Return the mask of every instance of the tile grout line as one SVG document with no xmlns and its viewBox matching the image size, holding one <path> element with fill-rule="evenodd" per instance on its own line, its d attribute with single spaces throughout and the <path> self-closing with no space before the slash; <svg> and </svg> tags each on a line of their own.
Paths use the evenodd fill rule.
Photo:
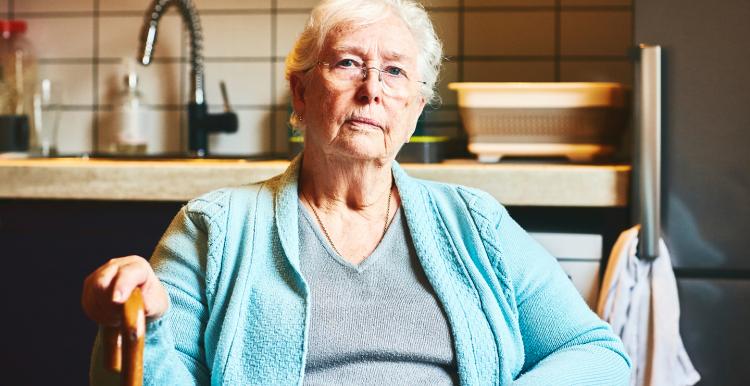
<svg viewBox="0 0 750 386">
<path fill-rule="evenodd" d="M 185 111 L 181 111 L 178 114 L 178 131 L 179 151 L 184 151 L 189 152 L 187 135 L 189 135 L 188 130 L 189 132 L 187 117 L 187 103 L 189 103 L 186 98 L 187 92 L 185 89 L 185 85 L 187 77 L 186 70 L 189 67 L 192 71 L 192 63 L 185 64 L 185 62 L 189 62 L 189 53 L 186 53 L 186 43 L 188 38 L 185 24 L 182 21 L 180 32 L 180 51 L 179 55 L 181 63 L 179 67 L 179 78 L 178 93 L 179 103 L 184 103 Z M 204 61 L 204 91 L 205 89 L 205 59 Z M 165 128 L 165 130 L 169 130 L 169 128 Z M 204 98 L 204 103 L 206 102 Z"/>
<path fill-rule="evenodd" d="M 457 65 L 459 60 L 472 61 L 541 61 L 554 60 L 556 56 L 552 55 L 456 55 L 444 57 L 450 62 L 454 60 Z M 210 57 L 203 60 L 207 63 L 284 63 L 285 57 Z M 625 54 L 621 55 L 611 54 L 573 55 L 564 55 L 560 54 L 560 61 L 627 61 L 631 58 Z M 88 64 L 92 61 L 90 57 L 70 57 L 68 58 L 42 58 L 38 60 L 40 64 Z M 189 64 L 188 58 L 172 57 L 152 58 L 152 63 L 157 64 L 183 63 Z M 97 59 L 97 63 L 102 64 L 119 64 L 122 62 L 121 57 L 101 57 Z"/>
<path fill-rule="evenodd" d="M 277 43 L 277 38 L 278 15 L 277 11 L 278 5 L 278 0 L 271 0 L 271 34 L 270 32 L 271 43 L 270 48 L 272 57 L 276 57 Z M 269 121 L 270 125 L 270 146 L 269 153 L 276 153 L 276 131 L 277 127 L 276 116 L 276 111 L 271 108 Z M 275 105 L 277 102 L 276 87 L 277 76 L 276 71 L 276 61 L 271 61 L 271 76 L 270 89 L 271 105 Z"/>
<path fill-rule="evenodd" d="M 238 105 L 236 104 L 232 106 L 234 111 L 267 111 L 287 112 L 287 105 L 260 105 L 244 104 Z M 179 111 L 186 111 L 187 108 L 182 104 L 144 104 L 141 106 L 154 110 Z M 92 111 L 95 106 L 89 105 L 64 105 L 60 107 L 64 110 L 75 111 Z M 110 104 L 103 104 L 99 106 L 99 111 L 110 111 L 115 107 Z M 450 110 L 452 111 L 457 109 L 457 105 L 445 105 L 441 106 L 444 110 Z M 208 104 L 209 109 L 220 109 L 225 106 L 222 104 Z"/>
<path fill-rule="evenodd" d="M 636 41 L 636 7 L 635 0 L 631 2 L 632 7 L 630 16 L 630 38 L 631 46 L 633 51 L 637 49 L 640 42 Z M 635 67 L 634 60 L 632 54 L 628 54 L 628 63 L 630 64 L 631 68 L 629 79 L 629 83 L 635 87 L 635 72 L 634 74 Z"/>
<path fill-rule="evenodd" d="M 554 25 L 555 30 L 554 35 L 554 78 L 556 82 L 561 82 L 561 0 L 555 0 Z"/>
<path fill-rule="evenodd" d="M 98 84 L 99 64 L 97 60 L 99 53 L 99 48 L 98 48 L 100 39 L 99 34 L 99 6 L 100 0 L 94 0 L 94 7 L 92 17 L 93 28 L 92 67 L 92 84 L 93 112 L 91 140 L 92 142 L 91 151 L 99 151 L 99 88 Z"/>
<path fill-rule="evenodd" d="M 464 45 L 465 33 L 464 29 L 465 23 L 464 0 L 459 0 L 459 8 L 457 16 L 458 18 L 457 27 L 458 41 L 458 45 L 457 49 L 459 58 L 457 62 L 458 72 L 458 81 L 463 83 L 464 77 L 464 65 L 465 49 Z"/>
<path fill-rule="evenodd" d="M 456 65 L 461 61 L 544 61 L 555 60 L 556 55 L 456 55 L 444 57 L 449 62 L 455 61 Z M 285 57 L 210 57 L 203 60 L 207 63 L 284 63 Z M 613 61 L 629 61 L 630 57 L 625 54 L 621 55 L 609 54 L 575 55 L 561 55 L 558 57 L 562 61 L 602 61 L 606 62 Z M 37 61 L 41 64 L 90 64 L 92 58 L 88 57 L 70 58 L 42 58 Z M 189 63 L 188 58 L 172 57 L 162 57 L 152 59 L 153 64 Z M 99 57 L 96 63 L 103 64 L 119 64 L 122 62 L 120 57 Z"/>
<path fill-rule="evenodd" d="M 465 68 L 464 64 L 465 50 L 465 10 L 465 0 L 459 0 L 458 5 L 459 5 L 458 14 L 458 52 L 459 58 L 457 62 L 458 82 L 463 82 L 465 77 L 464 74 Z M 458 129 L 456 138 L 454 140 L 462 141 L 468 138 L 468 136 L 461 120 L 457 124 Z"/>
<path fill-rule="evenodd" d="M 554 11 L 559 8 L 564 11 L 579 12 L 633 12 L 634 6 L 630 5 L 565 5 L 555 6 L 541 5 L 519 6 L 466 6 L 462 3 L 455 7 L 424 7 L 429 13 L 454 12 L 480 13 L 487 12 L 545 12 Z M 202 10 L 200 15 L 213 15 L 217 16 L 238 15 L 288 14 L 308 15 L 313 8 L 281 8 L 277 5 L 275 10 L 271 9 L 216 9 Z M 89 13 L 82 11 L 28 11 L 19 13 L 21 17 L 27 18 L 72 17 L 87 17 Z M 106 10 L 99 13 L 101 17 L 124 16 L 142 16 L 142 10 Z"/>
</svg>

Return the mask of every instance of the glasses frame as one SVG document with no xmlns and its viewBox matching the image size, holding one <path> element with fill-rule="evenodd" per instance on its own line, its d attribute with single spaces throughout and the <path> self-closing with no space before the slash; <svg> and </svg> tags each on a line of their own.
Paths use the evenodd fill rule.
<svg viewBox="0 0 750 386">
<path fill-rule="evenodd" d="M 369 75 L 369 73 L 372 69 L 378 71 L 378 81 L 384 85 L 384 89 L 392 89 L 383 82 L 382 73 L 387 70 L 376 67 L 367 66 L 363 63 L 362 67 L 358 67 L 361 72 L 362 76 L 361 81 L 365 81 Z M 322 65 L 328 67 L 329 72 L 336 63 L 332 63 L 323 61 L 316 62 L 316 66 L 320 66 Z M 424 85 L 428 83 L 424 81 L 415 80 L 413 81 L 419 84 Z M 412 81 L 405 73 L 404 76 L 408 81 Z"/>
</svg>

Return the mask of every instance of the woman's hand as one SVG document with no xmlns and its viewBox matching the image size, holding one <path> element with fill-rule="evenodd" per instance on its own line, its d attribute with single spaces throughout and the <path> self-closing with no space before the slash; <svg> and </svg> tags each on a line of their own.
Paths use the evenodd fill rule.
<svg viewBox="0 0 750 386">
<path fill-rule="evenodd" d="M 81 301 L 84 311 L 89 318 L 100 324 L 108 326 L 115 326 L 120 323 L 121 313 L 121 305 L 127 300 L 134 288 L 140 287 L 142 292 L 146 317 L 154 319 L 163 315 L 169 307 L 168 295 L 150 265 L 143 257 L 133 255 L 125 257 L 115 258 L 100 267 L 85 279 Z"/>
</svg>

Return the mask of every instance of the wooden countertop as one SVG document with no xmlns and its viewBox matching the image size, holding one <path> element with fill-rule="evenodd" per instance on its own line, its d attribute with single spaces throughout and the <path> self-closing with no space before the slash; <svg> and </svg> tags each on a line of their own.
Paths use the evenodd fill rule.
<svg viewBox="0 0 750 386">
<path fill-rule="evenodd" d="M 287 161 L 258 161 L 207 159 L 203 160 L 173 160 L 135 161 L 69 158 L 46 159 L 0 159 L 0 198 L 19 199 L 74 199 L 97 200 L 172 201 L 185 201 L 219 187 L 240 185 L 269 178 L 282 172 L 288 165 Z M 505 205 L 540 206 L 576 206 L 599 207 L 626 206 L 628 201 L 630 165 L 590 165 L 559 163 L 511 163 L 483 164 L 470 160 L 451 160 L 440 164 L 401 164 L 411 176 L 475 187 L 489 192 Z"/>
</svg>

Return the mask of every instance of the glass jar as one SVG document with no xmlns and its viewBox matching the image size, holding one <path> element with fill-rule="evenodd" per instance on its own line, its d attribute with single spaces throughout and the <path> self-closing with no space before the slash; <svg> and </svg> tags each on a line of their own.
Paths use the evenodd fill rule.
<svg viewBox="0 0 750 386">
<path fill-rule="evenodd" d="M 33 129 L 31 131 L 34 107 L 34 94 L 36 89 L 37 75 L 36 59 L 31 45 L 25 37 L 27 26 L 26 22 L 21 20 L 0 20 L 0 151 L 28 151 L 30 141 L 34 141 Z"/>
</svg>

